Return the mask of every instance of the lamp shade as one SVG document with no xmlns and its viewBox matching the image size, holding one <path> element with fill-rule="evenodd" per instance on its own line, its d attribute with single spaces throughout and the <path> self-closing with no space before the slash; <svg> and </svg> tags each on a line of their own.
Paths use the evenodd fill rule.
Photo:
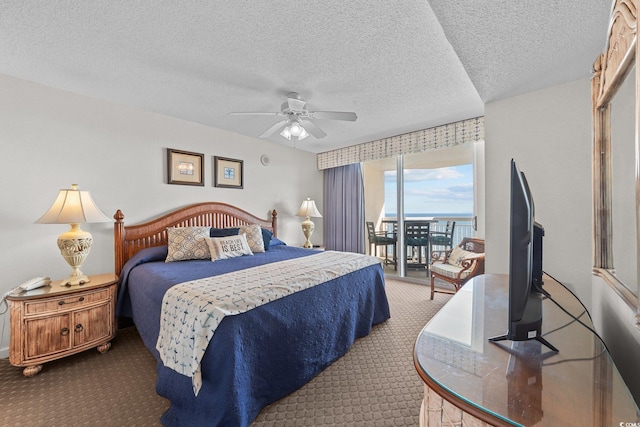
<svg viewBox="0 0 640 427">
<path fill-rule="evenodd" d="M 89 191 L 80 191 L 77 184 L 72 184 L 72 189 L 61 189 L 56 199 L 53 204 L 45 214 L 36 221 L 36 223 L 45 224 L 75 224 L 113 221 L 99 210 L 92 198 Z"/>
<path fill-rule="evenodd" d="M 299 141 L 304 139 L 308 137 L 309 135 L 309 134 L 304 127 L 301 126 L 301 131 L 299 137 L 298 135 L 298 139 Z"/>
<path fill-rule="evenodd" d="M 292 136 L 299 137 L 301 134 L 303 130 L 302 126 L 300 124 L 297 120 L 293 120 L 289 126 L 289 129 Z"/>
<path fill-rule="evenodd" d="M 291 139 L 291 134 L 289 126 L 286 126 L 282 131 L 280 134 L 280 135 L 289 140 Z"/>
<path fill-rule="evenodd" d="M 315 201 L 307 198 L 302 204 L 299 210 L 295 216 L 308 217 L 322 217 L 315 204 Z"/>
</svg>

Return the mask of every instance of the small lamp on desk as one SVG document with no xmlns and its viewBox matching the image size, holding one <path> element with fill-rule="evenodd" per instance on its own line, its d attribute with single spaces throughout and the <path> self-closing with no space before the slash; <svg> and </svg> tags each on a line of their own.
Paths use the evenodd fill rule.
<svg viewBox="0 0 640 427">
<path fill-rule="evenodd" d="M 110 222 L 112 220 L 99 210 L 88 191 L 80 191 L 77 184 L 72 184 L 72 189 L 61 189 L 56 200 L 46 213 L 35 222 L 42 224 L 67 224 L 71 226 L 70 230 L 58 236 L 57 243 L 63 257 L 69 264 L 73 270 L 69 277 L 62 282 L 63 286 L 79 285 L 90 282 L 88 276 L 83 274 L 80 268 L 90 251 L 92 240 L 91 233 L 81 230 L 80 223 Z"/>
<path fill-rule="evenodd" d="M 315 201 L 307 198 L 302 204 L 296 216 L 307 217 L 302 223 L 302 229 L 304 234 L 306 238 L 306 243 L 302 246 L 305 248 L 312 248 L 313 246 L 310 240 L 311 235 L 313 234 L 314 228 L 314 224 L 309 217 L 322 217 L 315 204 Z"/>
</svg>

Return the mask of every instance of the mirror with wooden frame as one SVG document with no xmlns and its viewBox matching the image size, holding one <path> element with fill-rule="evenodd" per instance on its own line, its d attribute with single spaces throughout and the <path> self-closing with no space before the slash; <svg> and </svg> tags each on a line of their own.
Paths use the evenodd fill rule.
<svg viewBox="0 0 640 427">
<path fill-rule="evenodd" d="M 638 258 L 640 243 L 640 168 L 638 137 L 638 69 L 636 62 L 638 58 L 636 0 L 616 0 L 613 5 L 605 50 L 595 61 L 592 82 L 592 97 L 594 128 L 593 162 L 594 244 L 594 273 L 611 286 L 616 292 L 636 313 L 636 324 L 640 324 L 640 307 L 638 295 L 638 280 L 640 269 Z"/>
</svg>

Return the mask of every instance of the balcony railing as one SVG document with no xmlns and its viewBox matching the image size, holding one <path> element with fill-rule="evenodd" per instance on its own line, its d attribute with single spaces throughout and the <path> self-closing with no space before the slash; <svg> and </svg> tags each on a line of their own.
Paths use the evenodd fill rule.
<svg viewBox="0 0 640 427">
<path fill-rule="evenodd" d="M 450 216 L 446 217 L 434 217 L 435 222 L 431 223 L 429 231 L 444 232 L 446 228 L 447 221 L 456 221 L 453 240 L 453 247 L 458 244 L 466 237 L 474 237 L 475 233 L 473 225 L 473 217 L 469 216 Z M 415 248 L 406 254 L 405 275 L 415 280 L 422 281 L 428 280 L 428 276 L 425 272 L 425 267 L 417 262 L 420 258 Z M 382 220 L 380 230 L 392 234 L 396 223 L 396 217 L 386 217 Z M 389 246 L 389 254 L 386 253 L 387 247 L 376 247 L 376 255 L 383 258 L 386 256 L 392 257 L 393 255 Z M 427 254 L 427 247 L 420 247 L 421 255 L 422 259 L 429 263 L 430 254 Z M 398 275 L 399 271 L 390 266 L 389 268 L 385 268 L 385 274 L 393 276 Z M 407 217 L 407 220 L 418 219 L 418 218 Z M 442 249 L 442 247 L 431 248 L 437 250 Z"/>
<path fill-rule="evenodd" d="M 434 217 L 438 222 L 431 224 L 430 231 L 441 232 L 445 232 L 447 221 L 455 221 L 456 223 L 454 231 L 454 239 L 453 237 L 454 246 L 458 244 L 464 237 L 473 237 L 475 232 L 473 226 L 473 217 L 467 216 L 453 216 L 449 217 Z M 384 217 L 382 221 L 384 231 L 391 233 L 393 232 L 393 227 L 392 223 L 396 220 L 396 217 Z M 407 217 L 407 219 L 411 219 L 411 217 Z"/>
</svg>

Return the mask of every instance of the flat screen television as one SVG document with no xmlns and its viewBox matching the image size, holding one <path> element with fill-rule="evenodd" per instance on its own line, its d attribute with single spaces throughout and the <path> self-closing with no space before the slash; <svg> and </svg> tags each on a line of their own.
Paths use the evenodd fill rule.
<svg viewBox="0 0 640 427">
<path fill-rule="evenodd" d="M 542 239 L 544 235 L 544 228 L 539 224 L 535 222 L 535 212 L 533 199 L 525 175 L 519 171 L 516 161 L 511 160 L 510 224 L 509 279 L 508 329 L 505 335 L 489 338 L 493 342 L 507 340 L 516 341 L 537 340 L 554 351 L 559 351 L 541 336 L 542 318 L 542 255 Z"/>
</svg>

